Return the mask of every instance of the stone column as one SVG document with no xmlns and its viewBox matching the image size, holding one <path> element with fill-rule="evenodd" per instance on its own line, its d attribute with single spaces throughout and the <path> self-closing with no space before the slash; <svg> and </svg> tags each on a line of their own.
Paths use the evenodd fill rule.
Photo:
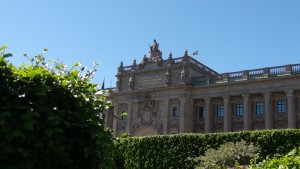
<svg viewBox="0 0 300 169">
<path fill-rule="evenodd" d="M 179 133 L 184 133 L 185 129 L 185 98 L 180 98 L 180 102 L 179 117 Z"/>
<path fill-rule="evenodd" d="M 118 122 L 116 118 L 113 117 L 113 127 L 114 133 L 113 133 L 116 138 L 117 126 L 117 122 Z M 114 106 L 114 115 L 118 115 L 118 103 L 115 103 Z"/>
<path fill-rule="evenodd" d="M 205 114 L 206 112 L 205 117 L 205 133 L 207 133 L 211 132 L 211 116 L 210 107 L 210 103 L 211 99 L 209 98 L 205 98 Z"/>
<path fill-rule="evenodd" d="M 195 121 L 194 110 L 194 99 L 190 98 L 192 97 L 187 97 L 185 103 L 185 127 L 184 132 L 189 133 L 195 132 L 194 131 L 194 125 Z"/>
<path fill-rule="evenodd" d="M 270 97 L 271 93 L 269 92 L 265 92 L 264 95 L 264 103 L 265 113 L 264 111 L 265 115 L 265 129 L 272 129 L 272 125 L 273 127 L 272 122 L 273 124 L 272 119 L 272 115 L 270 109 Z"/>
<path fill-rule="evenodd" d="M 231 113 L 229 111 L 229 96 L 225 96 L 223 97 L 224 111 L 224 119 L 223 117 L 224 125 L 224 132 L 227 132 L 231 131 Z"/>
<path fill-rule="evenodd" d="M 127 110 L 126 114 L 127 112 L 126 123 L 126 133 L 128 133 L 129 135 L 130 131 L 131 118 L 133 114 L 132 109 L 132 101 L 131 100 L 127 102 Z"/>
<path fill-rule="evenodd" d="M 101 116 L 101 111 L 99 117 L 99 118 L 103 118 L 104 115 L 105 117 L 104 116 L 105 123 L 105 125 L 104 123 L 105 127 L 110 128 L 109 124 L 110 125 L 109 119 L 108 121 L 109 117 L 109 110 L 103 110 L 102 114 Z"/>
<path fill-rule="evenodd" d="M 244 130 L 251 130 L 250 125 L 250 119 L 251 117 L 249 113 L 249 94 L 244 94 L 242 95 L 243 97 L 243 108 L 244 114 L 243 118 L 244 124 Z"/>
<path fill-rule="evenodd" d="M 163 98 L 163 106 L 162 110 L 163 124 L 163 133 L 164 135 L 168 134 L 168 124 L 169 110 L 168 111 L 169 105 L 169 99 L 165 98 L 164 100 Z"/>
<path fill-rule="evenodd" d="M 294 104 L 293 91 L 294 93 L 293 89 L 289 89 L 291 90 L 286 90 L 287 100 L 288 121 L 288 128 L 296 128 L 296 115 L 294 109 Z"/>
</svg>

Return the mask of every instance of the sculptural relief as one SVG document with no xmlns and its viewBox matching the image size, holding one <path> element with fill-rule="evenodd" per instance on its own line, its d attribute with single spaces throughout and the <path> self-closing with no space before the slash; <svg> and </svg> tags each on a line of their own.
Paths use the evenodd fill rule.
<svg viewBox="0 0 300 169">
<path fill-rule="evenodd" d="M 165 75 L 165 83 L 167 86 L 170 85 L 170 77 L 171 79 L 170 75 L 171 77 L 170 72 L 168 68 Z"/>
<path fill-rule="evenodd" d="M 188 73 L 186 69 L 185 68 L 184 66 L 181 72 L 181 84 L 186 84 L 187 83 L 187 79 Z"/>
<path fill-rule="evenodd" d="M 149 61 L 152 62 L 156 62 L 157 65 L 161 66 L 162 64 L 162 53 L 159 49 L 159 42 L 158 44 L 154 38 L 154 41 L 152 45 L 150 47 L 149 45 L 150 50 L 149 54 L 150 52 Z"/>
<path fill-rule="evenodd" d="M 132 90 L 134 89 L 134 77 L 132 73 L 129 79 L 129 89 Z"/>
</svg>

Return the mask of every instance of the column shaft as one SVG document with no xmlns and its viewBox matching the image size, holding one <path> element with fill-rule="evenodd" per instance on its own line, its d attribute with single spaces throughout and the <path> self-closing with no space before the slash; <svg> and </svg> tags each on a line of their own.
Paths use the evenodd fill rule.
<svg viewBox="0 0 300 169">
<path fill-rule="evenodd" d="M 130 133 L 130 128 L 132 113 L 133 115 L 132 108 L 132 101 L 128 101 L 127 104 L 128 108 L 127 106 L 127 110 L 126 114 L 127 112 L 126 123 L 126 133 Z"/>
<path fill-rule="evenodd" d="M 293 90 L 291 89 L 292 90 L 288 90 L 286 91 L 287 97 L 287 107 L 288 113 L 287 111 L 288 115 L 288 128 L 296 128 L 296 115 L 294 109 L 294 105 Z"/>
<path fill-rule="evenodd" d="M 229 96 L 225 96 L 223 97 L 224 109 L 224 119 L 223 117 L 224 121 L 223 119 L 224 123 L 224 132 L 228 132 L 231 131 L 231 116 L 229 110 Z"/>
<path fill-rule="evenodd" d="M 164 135 L 168 134 L 168 121 L 169 113 L 168 109 L 169 105 L 169 99 L 163 99 L 163 109 L 162 113 L 163 121 L 163 133 Z"/>
<path fill-rule="evenodd" d="M 116 118 L 113 117 L 113 125 L 114 135 L 116 138 L 117 126 L 117 122 L 118 122 Z M 114 105 L 114 115 L 118 115 L 118 105 L 116 102 Z"/>
<path fill-rule="evenodd" d="M 264 95 L 264 101 L 265 107 L 264 105 L 265 111 L 265 129 L 272 129 L 272 115 L 270 109 L 270 92 L 265 92 Z"/>
<path fill-rule="evenodd" d="M 248 94 L 244 94 L 243 97 L 243 104 L 244 118 L 243 117 L 244 125 L 244 130 L 251 130 L 250 125 L 250 117 L 251 119 L 249 112 L 249 96 Z"/>
<path fill-rule="evenodd" d="M 180 100 L 180 104 L 179 117 L 179 133 L 184 133 L 185 127 L 185 98 L 181 98 Z"/>
<path fill-rule="evenodd" d="M 211 132 L 211 119 L 210 104 L 210 98 L 206 98 L 205 101 L 205 114 L 206 112 L 205 117 L 205 133 L 207 133 Z"/>
</svg>

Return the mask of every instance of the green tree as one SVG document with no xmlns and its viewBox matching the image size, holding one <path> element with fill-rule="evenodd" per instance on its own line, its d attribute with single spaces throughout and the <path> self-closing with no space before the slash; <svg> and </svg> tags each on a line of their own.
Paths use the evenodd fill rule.
<svg viewBox="0 0 300 169">
<path fill-rule="evenodd" d="M 114 166 L 112 155 L 114 148 L 111 132 L 104 127 L 104 119 L 99 118 L 98 113 L 111 105 L 106 99 L 105 93 L 99 94 L 96 84 L 92 83 L 91 81 L 96 70 L 97 64 L 95 64 L 93 69 L 87 71 L 79 63 L 75 63 L 69 70 L 63 63 L 51 61 L 45 61 L 44 54 L 47 50 L 31 58 L 24 54 L 30 61 L 30 65 L 23 64 L 18 68 L 8 62 L 6 58 L 13 55 L 9 53 L 4 53 L 8 46 L 2 46 L 0 50 L 0 164 L 1 168 L 16 169 L 20 168 L 25 169 L 57 169 L 61 168 L 70 169 L 84 169 L 113 168 Z"/>
</svg>

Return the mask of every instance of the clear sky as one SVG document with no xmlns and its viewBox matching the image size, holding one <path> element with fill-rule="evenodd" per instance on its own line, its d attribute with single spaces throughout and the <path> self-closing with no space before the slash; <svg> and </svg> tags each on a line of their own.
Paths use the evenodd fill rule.
<svg viewBox="0 0 300 169">
<path fill-rule="evenodd" d="M 115 87 L 117 68 L 122 60 L 125 66 L 131 65 L 135 58 L 139 64 L 144 54 L 148 54 L 150 45 L 156 39 L 163 54 L 163 58 L 167 59 L 169 52 L 173 52 L 173 57 L 182 57 L 186 48 L 191 53 L 198 49 L 200 54 L 194 58 L 220 73 L 231 72 L 258 68 L 300 63 L 300 0 L 170 0 L 64 0 L 0 0 L 1 11 L 0 38 L 0 45 L 7 44 L 14 56 L 10 61 L 17 65 L 28 61 L 21 55 L 25 52 L 32 56 L 39 53 L 45 48 L 49 49 L 46 58 L 62 60 L 65 64 L 71 65 L 78 60 L 90 68 L 96 60 L 101 63 L 93 82 L 101 83 L 105 76 L 105 87 Z"/>
</svg>

